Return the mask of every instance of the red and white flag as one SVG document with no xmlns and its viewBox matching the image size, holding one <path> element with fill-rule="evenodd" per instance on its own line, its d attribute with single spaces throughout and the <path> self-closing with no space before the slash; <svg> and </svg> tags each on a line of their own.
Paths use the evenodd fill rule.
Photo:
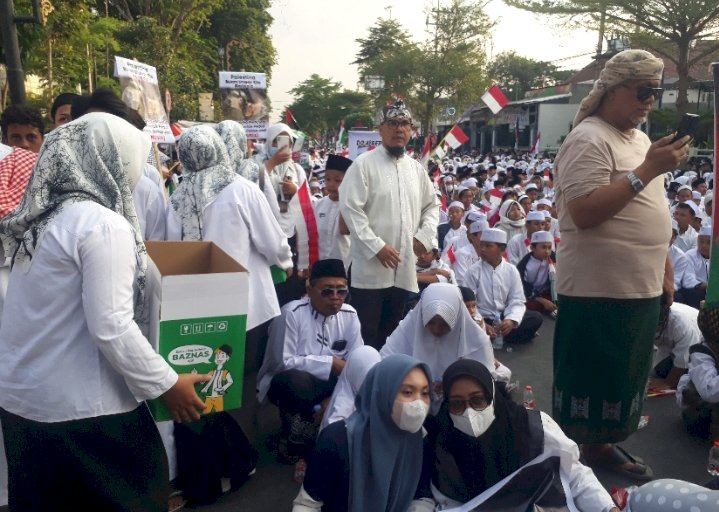
<svg viewBox="0 0 719 512">
<path fill-rule="evenodd" d="M 421 154 L 420 161 L 422 165 L 426 166 L 428 161 L 429 161 L 430 153 L 435 142 L 436 138 L 434 134 L 428 134 L 426 138 L 424 146 Z"/>
<path fill-rule="evenodd" d="M 444 142 L 449 145 L 452 149 L 456 149 L 464 144 L 469 141 L 468 137 L 462 130 L 458 125 L 455 125 L 444 138 Z"/>
<path fill-rule="evenodd" d="M 508 98 L 504 94 L 499 88 L 498 86 L 494 85 L 489 88 L 485 94 L 481 96 L 482 101 L 487 105 L 494 114 L 496 114 L 506 106 L 509 102 Z"/>
<path fill-rule="evenodd" d="M 540 152 L 540 148 L 541 134 L 542 133 L 538 132 L 533 142 L 530 152 L 531 155 L 535 156 Z"/>
</svg>

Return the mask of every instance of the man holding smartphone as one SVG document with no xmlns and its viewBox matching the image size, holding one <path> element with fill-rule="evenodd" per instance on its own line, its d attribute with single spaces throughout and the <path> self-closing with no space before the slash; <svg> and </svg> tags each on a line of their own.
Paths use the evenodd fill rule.
<svg viewBox="0 0 719 512">
<path fill-rule="evenodd" d="M 288 450 L 280 455 L 291 462 L 293 457 L 304 457 L 312 446 L 305 437 L 314 438 L 316 434 L 314 422 L 315 407 L 330 397 L 349 354 L 356 348 L 363 345 L 358 317 L 354 307 L 344 303 L 349 291 L 344 264 L 340 259 L 324 259 L 315 263 L 312 267 L 307 290 L 307 297 L 290 302 L 283 307 L 281 316 L 274 319 L 270 327 L 268 345 L 263 365 L 258 373 L 258 399 L 262 403 L 266 397 L 280 409 L 283 422 L 282 435 Z"/>
<path fill-rule="evenodd" d="M 643 50 L 626 50 L 608 60 L 589 95 L 582 101 L 571 131 L 557 155 L 554 168 L 557 207 L 562 237 L 557 256 L 557 289 L 559 296 L 559 311 L 554 340 L 553 415 L 567 435 L 582 446 L 583 455 L 590 466 L 602 467 L 639 480 L 652 479 L 651 469 L 640 459 L 633 457 L 616 445 L 637 430 L 650 366 L 653 343 L 663 292 L 670 305 L 674 285 L 667 248 L 672 231 L 663 186 L 663 174 L 676 168 L 687 156 L 688 135 L 674 141 L 674 133 L 653 143 L 637 126 L 645 122 L 655 102 L 660 98 L 663 61 Z"/>
</svg>

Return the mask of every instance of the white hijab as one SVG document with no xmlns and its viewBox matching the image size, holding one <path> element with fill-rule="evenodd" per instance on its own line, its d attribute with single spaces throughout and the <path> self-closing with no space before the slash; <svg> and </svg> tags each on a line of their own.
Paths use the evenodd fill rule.
<svg viewBox="0 0 719 512">
<path fill-rule="evenodd" d="M 355 410 L 355 397 L 367 374 L 372 367 L 381 361 L 381 357 L 378 351 L 372 347 L 366 345 L 357 348 L 351 352 L 347 359 L 346 364 L 340 376 L 322 420 L 320 427 L 320 431 L 330 424 L 349 417 Z"/>
<path fill-rule="evenodd" d="M 429 366 L 433 381 L 440 382 L 445 369 L 458 359 L 469 357 L 482 363 L 492 372 L 494 368 L 494 358 L 489 337 L 473 320 L 464 304 L 458 286 L 446 283 L 435 283 L 428 286 L 423 292 L 419 302 L 400 323 L 387 340 L 387 345 L 391 345 L 395 352 L 405 353 L 418 359 Z M 434 336 L 424 327 L 437 314 L 452 328 L 450 332 L 440 338 Z"/>
</svg>

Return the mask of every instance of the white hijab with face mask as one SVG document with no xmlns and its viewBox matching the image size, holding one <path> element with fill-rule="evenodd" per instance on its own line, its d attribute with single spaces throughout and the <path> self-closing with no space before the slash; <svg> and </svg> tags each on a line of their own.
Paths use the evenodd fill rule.
<svg viewBox="0 0 719 512">
<path fill-rule="evenodd" d="M 494 357 L 489 337 L 472 318 L 464 304 L 458 287 L 447 283 L 435 283 L 428 286 L 423 292 L 419 302 L 400 323 L 395 331 L 389 336 L 385 345 L 380 352 L 383 358 L 395 353 L 401 353 L 413 356 L 429 366 L 434 383 L 440 382 L 444 372 L 455 360 L 467 358 L 480 362 L 492 372 L 494 368 Z M 440 316 L 451 329 L 449 333 L 441 337 L 436 337 L 425 327 L 434 316 Z"/>
</svg>

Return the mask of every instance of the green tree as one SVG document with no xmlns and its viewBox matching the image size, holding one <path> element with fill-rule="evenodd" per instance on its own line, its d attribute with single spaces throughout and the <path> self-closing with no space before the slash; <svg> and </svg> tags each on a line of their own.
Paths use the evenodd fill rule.
<svg viewBox="0 0 719 512">
<path fill-rule="evenodd" d="M 378 108 L 394 97 L 409 98 L 416 83 L 415 74 L 420 52 L 418 45 L 412 41 L 406 29 L 396 19 L 387 19 L 379 17 L 374 25 L 369 28 L 367 37 L 355 40 L 361 46 L 352 64 L 358 65 L 361 81 L 370 76 L 378 76 L 384 79 L 384 88 L 376 93 L 374 100 L 374 107 Z"/>
<path fill-rule="evenodd" d="M 521 56 L 512 51 L 499 54 L 488 66 L 487 71 L 488 76 L 495 81 L 507 96 L 513 100 L 523 99 L 525 92 L 531 89 L 553 85 L 562 81 L 556 78 L 559 73 L 556 66 L 548 62 L 535 60 Z"/>
<path fill-rule="evenodd" d="M 715 38 L 719 24 L 719 2 L 715 0 L 685 0 L 681 1 L 653 0 L 504 0 L 509 5 L 529 11 L 579 19 L 583 25 L 602 30 L 612 29 L 628 35 L 634 47 L 643 47 L 654 51 L 670 60 L 676 65 L 678 77 L 677 111 L 684 112 L 688 109 L 687 92 L 690 80 L 690 70 L 693 65 L 719 50 L 719 41 Z M 701 40 L 701 46 L 691 47 Z"/>
<path fill-rule="evenodd" d="M 485 44 L 493 24 L 484 12 L 482 4 L 468 0 L 452 0 L 448 6 L 428 10 L 429 24 L 434 27 L 428 38 L 421 46 L 415 74 L 416 83 L 414 104 L 419 108 L 421 124 L 424 133 L 429 133 L 429 126 L 436 113 L 439 99 L 455 100 L 457 110 L 461 111 L 474 102 L 489 83 L 485 73 Z"/>
</svg>

